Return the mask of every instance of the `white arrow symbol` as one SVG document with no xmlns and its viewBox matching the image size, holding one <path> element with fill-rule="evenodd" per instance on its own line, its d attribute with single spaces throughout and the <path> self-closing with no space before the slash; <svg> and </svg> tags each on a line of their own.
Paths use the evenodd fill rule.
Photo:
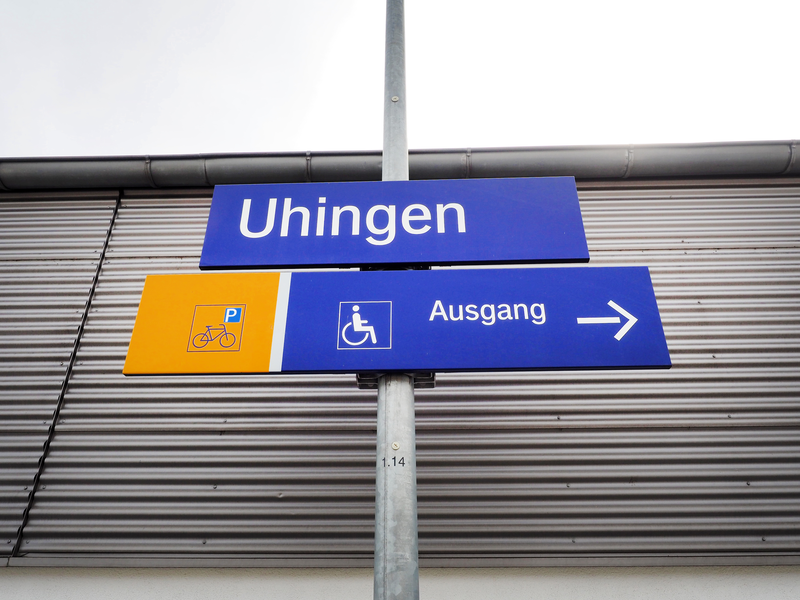
<svg viewBox="0 0 800 600">
<path fill-rule="evenodd" d="M 629 313 L 613 301 L 609 301 L 608 305 L 628 319 L 626 323 L 614 336 L 616 340 L 621 340 L 624 336 L 638 320 L 638 319 Z M 577 318 L 577 324 L 609 324 L 620 323 L 621 321 L 619 317 L 598 317 L 580 318 Z"/>
</svg>

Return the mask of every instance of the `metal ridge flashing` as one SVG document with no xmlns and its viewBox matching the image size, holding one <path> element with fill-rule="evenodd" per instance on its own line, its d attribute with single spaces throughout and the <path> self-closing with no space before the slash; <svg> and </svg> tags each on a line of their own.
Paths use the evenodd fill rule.
<svg viewBox="0 0 800 600">
<path fill-rule="evenodd" d="M 410 179 L 444 179 L 572 175 L 580 180 L 602 180 L 705 177 L 800 176 L 797 141 L 780 141 L 612 146 L 580 146 L 410 150 Z M 310 181 L 372 181 L 381 179 L 381 151 L 352 152 L 293 152 L 287 153 L 88 157 L 0 158 L 0 192 L 31 190 L 121 188 L 170 189 L 192 187 L 212 187 L 218 184 L 303 182 Z"/>
</svg>

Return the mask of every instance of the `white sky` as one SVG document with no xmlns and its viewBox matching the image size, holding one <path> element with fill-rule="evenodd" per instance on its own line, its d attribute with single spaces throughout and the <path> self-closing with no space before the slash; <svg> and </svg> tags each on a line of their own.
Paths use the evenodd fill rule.
<svg viewBox="0 0 800 600">
<path fill-rule="evenodd" d="M 384 0 L 133 0 L 0 0 L 2 79 L 0 86 L 0 156 L 44 156 L 348 150 L 380 150 L 382 131 Z M 437 148 L 800 139 L 800 33 L 800 0 L 656 2 L 623 1 L 406 0 L 409 143 L 411 148 Z"/>
</svg>

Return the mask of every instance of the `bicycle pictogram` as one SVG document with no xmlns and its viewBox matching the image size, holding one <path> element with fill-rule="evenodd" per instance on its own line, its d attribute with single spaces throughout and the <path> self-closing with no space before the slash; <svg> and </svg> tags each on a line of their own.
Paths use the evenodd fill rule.
<svg viewBox="0 0 800 600">
<path fill-rule="evenodd" d="M 229 348 L 235 344 L 237 337 L 232 333 L 227 331 L 225 324 L 223 323 L 218 327 L 206 326 L 206 331 L 196 334 L 192 339 L 192 345 L 199 349 L 203 348 L 213 341 L 218 340 L 218 343 L 224 348 Z"/>
<path fill-rule="evenodd" d="M 188 336 L 187 347 L 187 352 L 237 352 L 241 350 L 246 305 L 196 305 L 191 329 Z"/>
</svg>

